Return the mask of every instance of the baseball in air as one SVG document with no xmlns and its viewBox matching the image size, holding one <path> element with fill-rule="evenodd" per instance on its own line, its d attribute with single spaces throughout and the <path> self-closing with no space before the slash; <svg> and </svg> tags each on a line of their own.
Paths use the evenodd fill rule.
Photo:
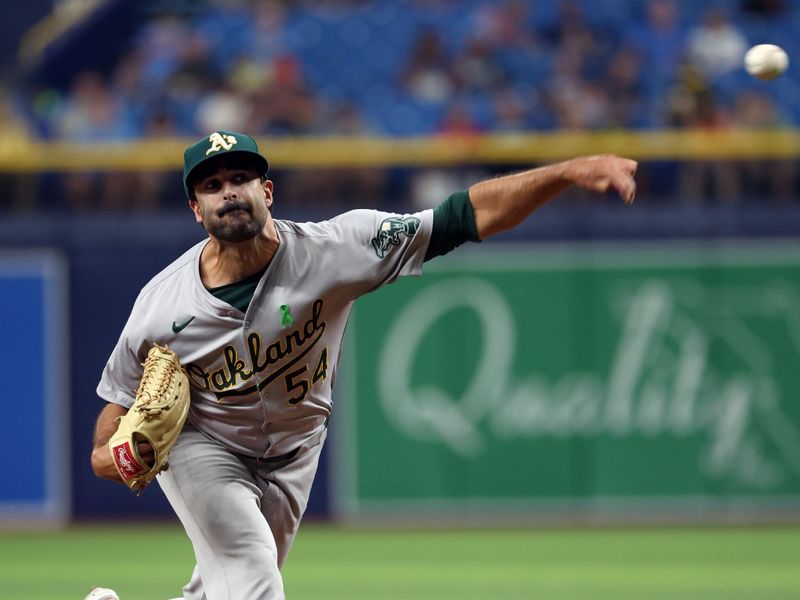
<svg viewBox="0 0 800 600">
<path fill-rule="evenodd" d="M 770 80 L 776 78 L 786 71 L 789 61 L 787 54 L 781 47 L 771 44 L 758 44 L 749 49 L 744 58 L 744 65 L 747 72 L 751 75 L 762 80 Z"/>
</svg>

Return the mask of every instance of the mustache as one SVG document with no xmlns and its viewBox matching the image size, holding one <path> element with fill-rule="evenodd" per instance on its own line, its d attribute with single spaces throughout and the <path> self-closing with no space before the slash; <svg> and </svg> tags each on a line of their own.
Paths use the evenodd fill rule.
<svg viewBox="0 0 800 600">
<path fill-rule="evenodd" d="M 235 210 L 242 210 L 247 212 L 250 214 L 252 213 L 252 209 L 250 205 L 244 202 L 238 201 L 232 201 L 227 203 L 220 208 L 217 213 L 218 217 L 222 217 L 227 214 Z"/>
</svg>

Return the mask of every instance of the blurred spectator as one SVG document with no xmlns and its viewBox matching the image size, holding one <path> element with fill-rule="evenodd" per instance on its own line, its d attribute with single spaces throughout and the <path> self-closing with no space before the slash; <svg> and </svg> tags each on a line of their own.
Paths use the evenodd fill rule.
<svg viewBox="0 0 800 600">
<path fill-rule="evenodd" d="M 243 55 L 252 39 L 248 34 L 252 29 L 254 18 L 252 3 L 250 0 L 207 0 L 207 7 L 200 12 L 192 25 L 192 30 L 201 37 L 207 41 L 209 52 L 209 65 L 224 72 Z"/>
<path fill-rule="evenodd" d="M 138 73 L 136 61 L 122 63 L 115 73 L 115 88 L 107 85 L 100 74 L 89 71 L 78 76 L 72 85 L 70 94 L 56 121 L 56 130 L 63 139 L 77 143 L 100 142 L 117 142 L 137 139 L 143 135 L 167 137 L 176 134 L 170 116 L 161 111 L 154 110 L 143 125 L 133 116 L 133 112 L 115 91 L 129 90 L 136 80 Z M 60 178 L 67 202 L 72 210 L 81 212 L 85 211 L 104 210 L 126 211 L 158 208 L 164 178 L 163 174 L 127 170 L 123 172 L 90 172 L 84 171 L 64 173 Z"/>
<path fill-rule="evenodd" d="M 141 133 L 126 104 L 110 90 L 100 74 L 95 72 L 86 72 L 79 75 L 73 83 L 64 106 L 58 115 L 56 130 L 61 138 L 77 142 L 110 141 L 119 141 L 136 138 Z"/>
<path fill-rule="evenodd" d="M 737 171 L 740 178 L 744 194 L 749 196 L 775 199 L 783 203 L 790 202 L 795 193 L 794 188 L 797 172 L 794 160 L 746 160 L 739 162 Z M 733 122 L 739 127 L 761 129 L 774 129 L 783 125 L 778 109 L 770 97 L 762 93 L 749 91 L 737 96 L 733 112 Z"/>
<path fill-rule="evenodd" d="M 176 180 L 171 172 L 165 171 L 141 171 L 124 174 L 118 180 L 127 187 L 125 198 L 125 203 L 116 208 L 124 210 L 155 211 L 163 208 L 161 201 L 164 200 L 170 208 L 183 206 L 183 190 L 175 189 L 176 195 L 164 198 L 165 192 L 170 193 L 169 182 Z M 176 133 L 174 123 L 167 113 L 161 112 L 155 112 L 149 121 L 145 133 L 145 137 L 154 141 L 174 137 Z"/>
<path fill-rule="evenodd" d="M 688 62 L 679 67 L 677 79 L 667 95 L 667 126 L 678 128 L 694 128 L 717 129 L 727 127 L 730 123 L 730 115 L 718 102 L 704 73 L 694 63 Z M 735 203 L 740 200 L 741 186 L 735 166 L 732 162 L 719 160 L 694 160 L 685 162 L 679 172 L 678 197 L 684 203 L 696 204 L 709 200 Z"/>
<path fill-rule="evenodd" d="M 250 129 L 259 133 L 278 135 L 292 135 L 313 133 L 317 130 L 318 102 L 306 84 L 299 61 L 294 56 L 284 55 L 274 61 L 271 79 L 253 97 L 254 114 Z"/>
<path fill-rule="evenodd" d="M 153 135 L 197 136 L 211 129 L 241 129 L 261 135 L 402 135 L 447 134 L 468 138 L 481 131 L 598 130 L 609 128 L 676 128 L 773 127 L 793 124 L 795 92 L 787 79 L 770 85 L 782 91 L 770 100 L 747 93 L 755 83 L 740 74 L 742 56 L 748 43 L 743 33 L 780 25 L 783 35 L 800 14 L 800 7 L 782 0 L 738 0 L 705 8 L 674 0 L 614 0 L 613 16 L 605 2 L 594 5 L 582 0 L 537 3 L 526 0 L 416 0 L 402 4 L 371 0 L 207 0 L 172 15 L 161 6 L 129 42 L 130 47 L 110 72 L 81 74 L 69 90 L 32 89 L 27 107 L 37 134 L 75 142 L 127 140 Z M 708 163 L 699 167 L 689 165 L 678 177 L 687 198 L 713 197 L 731 200 L 757 189 L 774 196 L 786 196 L 796 184 L 791 168 L 771 177 L 728 173 L 729 166 Z M 76 209 L 105 205 L 127 211 L 132 205 L 117 188 L 143 186 L 120 174 L 110 185 L 95 175 L 66 175 L 65 186 Z M 350 194 L 368 194 L 384 188 L 384 179 L 363 173 L 376 181 L 361 190 L 351 178 L 361 176 L 353 169 L 347 177 L 325 176 L 325 182 L 351 192 L 326 191 L 332 203 Z M 151 178 L 147 199 L 159 195 L 158 178 Z M 688 21 L 703 13 L 701 24 Z M 745 18 L 758 20 L 745 28 Z M 382 43 L 365 46 L 371 38 Z"/>
<path fill-rule="evenodd" d="M 673 0 L 648 0 L 645 6 L 644 23 L 632 29 L 627 43 L 640 52 L 646 65 L 647 84 L 654 97 L 670 83 L 685 54 L 685 32 L 680 23 L 678 4 Z M 651 115 L 656 116 L 658 112 L 657 108 Z M 655 121 L 653 125 L 660 125 Z"/>
<path fill-rule="evenodd" d="M 190 77 L 213 86 L 219 84 L 224 78 L 223 74 L 228 73 L 225 68 L 215 66 L 219 58 L 216 54 L 211 41 L 199 31 L 194 31 L 184 39 L 179 55 L 178 68 L 173 71 L 173 77 Z M 227 68 L 232 61 L 224 60 Z"/>
<path fill-rule="evenodd" d="M 542 36 L 546 42 L 556 53 L 567 52 L 577 55 L 581 63 L 581 68 L 587 65 L 592 65 L 607 58 L 611 43 L 607 32 L 598 25 L 592 25 L 588 23 L 582 6 L 574 0 L 562 0 L 557 4 L 558 10 L 556 23 L 542 31 Z"/>
<path fill-rule="evenodd" d="M 322 134 L 353 136 L 367 135 L 370 133 L 368 125 L 364 121 L 357 105 L 351 102 L 346 101 L 342 101 L 334 105 L 324 106 L 320 114 L 318 132 Z"/>
<path fill-rule="evenodd" d="M 555 116 L 556 126 L 568 129 L 594 129 L 606 127 L 610 124 L 610 108 L 608 94 L 599 81 L 610 51 L 608 39 L 600 28 L 590 26 L 586 19 L 581 5 L 571 0 L 564 0 L 558 4 L 558 19 L 555 25 L 542 31 L 543 38 L 554 48 L 552 72 L 546 87 L 550 109 Z"/>
<path fill-rule="evenodd" d="M 140 134 L 121 100 L 113 95 L 100 74 L 95 72 L 86 72 L 79 75 L 73 83 L 66 102 L 57 117 L 55 130 L 60 138 L 77 143 L 100 142 L 116 142 L 133 139 Z M 102 205 L 107 208 L 118 204 L 124 191 L 111 173 L 71 172 L 63 175 L 62 180 L 67 201 L 73 210 L 80 211 L 95 209 Z"/>
<path fill-rule="evenodd" d="M 505 80 L 505 75 L 499 65 L 496 57 L 493 53 L 492 46 L 485 41 L 478 38 L 468 38 L 463 52 L 455 58 L 452 68 L 453 80 L 457 90 L 473 93 L 477 92 L 490 94 Z"/>
<path fill-rule="evenodd" d="M 141 49 L 135 48 L 121 59 L 114 69 L 109 78 L 109 92 L 119 99 L 124 101 L 130 118 L 140 132 L 146 130 L 148 121 L 159 112 L 160 87 L 152 86 L 145 82 L 145 62 Z"/>
<path fill-rule="evenodd" d="M 337 112 L 324 104 L 345 102 L 379 127 L 385 122 L 394 133 L 434 133 L 448 104 L 466 98 L 477 111 L 473 118 L 485 129 L 561 126 L 571 128 L 690 126 L 714 120 L 714 92 L 709 89 L 707 97 L 677 85 L 687 55 L 710 78 L 740 66 L 743 39 L 735 24 L 718 10 L 707 11 L 705 23 L 694 28 L 688 42 L 676 0 L 619 3 L 629 18 L 615 17 L 615 35 L 595 14 L 590 22 L 580 1 L 564 0 L 556 3 L 554 16 L 525 0 L 455 2 L 451 0 L 415 1 L 399 12 L 374 1 L 289 3 L 284 0 L 211 0 L 182 16 L 158 13 L 142 30 L 112 77 L 111 95 L 129 100 L 129 121 L 143 132 L 152 113 L 168 115 L 180 135 L 195 135 L 212 126 L 244 127 L 248 124 L 265 134 L 304 134 L 327 131 Z M 365 62 L 363 75 L 351 66 L 348 84 L 341 83 L 342 69 L 319 67 L 317 59 L 327 43 L 336 59 L 328 67 L 354 61 L 363 48 L 341 43 L 344 32 L 353 29 L 345 20 L 355 16 L 374 37 L 404 28 L 417 34 L 408 45 L 381 46 L 380 57 Z M 780 0 L 742 1 L 740 10 L 772 15 L 786 9 Z M 42 94 L 35 105 L 48 125 L 62 112 L 57 97 Z M 389 104 L 398 105 L 403 118 L 384 118 Z M 514 106 L 510 87 L 525 99 L 526 107 Z M 354 83 L 360 76 L 366 82 L 362 94 Z M 460 33 L 443 38 L 444 30 Z M 390 67 L 375 72 L 376 64 Z M 389 25 L 388 16 L 400 23 Z M 342 32 L 334 34 L 340 20 Z"/>
<path fill-rule="evenodd" d="M 200 100 L 196 113 L 196 130 L 201 132 L 222 130 L 237 131 L 243 131 L 250 130 L 251 121 L 253 110 L 250 100 L 245 94 L 234 88 L 231 84 L 226 82 Z"/>
<path fill-rule="evenodd" d="M 581 70 L 582 61 L 580 50 L 576 48 L 562 53 L 556 58 L 553 75 L 546 88 L 550 108 L 556 116 L 556 123 L 558 127 L 566 129 L 595 129 L 609 125 L 610 104 L 607 94 L 603 88 L 584 79 Z"/>
<path fill-rule="evenodd" d="M 286 24 L 286 7 L 284 2 L 280 0 L 255 0 L 253 8 L 253 12 L 243 35 L 242 48 L 242 56 L 264 62 L 289 51 L 285 40 Z"/>
<path fill-rule="evenodd" d="M 504 85 L 493 94 L 493 107 L 492 130 L 500 132 L 523 132 L 529 129 L 532 119 L 532 113 L 539 105 L 539 98 L 524 98 L 517 89 L 510 85 Z"/>
<path fill-rule="evenodd" d="M 127 88 L 125 97 L 135 98 L 141 109 L 141 120 L 146 121 L 151 113 L 169 113 L 178 132 L 189 135 L 196 134 L 196 110 L 206 94 L 212 93 L 221 82 L 220 74 L 212 60 L 210 43 L 201 31 L 191 29 L 184 20 L 168 15 L 158 17 L 148 24 L 135 42 L 134 48 L 127 59 L 133 63 L 130 68 L 139 72 L 127 74 L 138 79 L 140 87 L 138 94 Z M 148 127 L 145 121 L 142 126 Z"/>
<path fill-rule="evenodd" d="M 696 64 L 707 76 L 714 78 L 728 73 L 741 67 L 743 59 L 748 47 L 747 41 L 741 30 L 731 22 L 726 12 L 722 8 L 714 7 L 707 12 L 703 19 L 702 24 L 690 31 L 688 39 L 688 53 L 690 60 Z"/>
<path fill-rule="evenodd" d="M 626 46 L 616 52 L 608 65 L 604 82 L 604 87 L 610 98 L 608 124 L 613 127 L 637 128 L 646 125 L 646 116 L 643 109 L 643 63 L 641 55 L 632 47 Z"/>
<path fill-rule="evenodd" d="M 446 54 L 440 37 L 437 31 L 432 29 L 425 29 L 419 33 L 413 45 L 411 54 L 401 73 L 401 80 L 407 92 L 415 99 L 432 103 L 442 103 L 447 100 L 453 90 L 452 66 Z"/>
<path fill-rule="evenodd" d="M 522 0 L 501 0 L 496 2 L 481 4 L 476 8 L 472 22 L 473 35 L 484 42 L 495 48 L 510 48 L 516 51 L 523 51 L 537 46 L 539 41 L 534 28 L 532 13 L 533 3 Z"/>
<path fill-rule="evenodd" d="M 156 89 L 165 83 L 181 65 L 181 55 L 190 35 L 190 31 L 185 21 L 173 15 L 161 15 L 147 23 L 139 34 L 135 42 L 136 51 L 140 54 L 143 65 L 143 85 Z"/>
<path fill-rule="evenodd" d="M 714 96 L 710 83 L 704 73 L 693 63 L 687 62 L 680 66 L 676 73 L 676 78 L 666 96 L 667 100 L 666 109 L 666 125 L 675 128 L 712 128 L 726 125 L 728 118 L 725 111 Z"/>
</svg>

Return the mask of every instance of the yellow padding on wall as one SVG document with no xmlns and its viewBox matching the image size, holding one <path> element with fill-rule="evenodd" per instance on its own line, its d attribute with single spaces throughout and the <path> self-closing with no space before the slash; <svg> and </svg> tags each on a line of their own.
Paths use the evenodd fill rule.
<svg viewBox="0 0 800 600">
<path fill-rule="evenodd" d="M 619 131 L 498 134 L 464 137 L 437 136 L 404 138 L 327 137 L 281 138 L 258 137 L 259 146 L 275 168 L 431 166 L 452 166 L 478 164 L 533 164 L 553 161 L 583 154 L 616 153 L 643 161 L 666 160 L 739 159 L 759 160 L 792 159 L 800 157 L 800 129 L 752 130 L 731 129 L 718 131 L 702 130 Z M 42 142 L 14 137 L 0 138 L 0 172 L 119 170 L 155 171 L 181 169 L 183 149 L 196 140 L 180 138 L 149 139 L 131 143 L 76 144 L 60 142 Z"/>
</svg>

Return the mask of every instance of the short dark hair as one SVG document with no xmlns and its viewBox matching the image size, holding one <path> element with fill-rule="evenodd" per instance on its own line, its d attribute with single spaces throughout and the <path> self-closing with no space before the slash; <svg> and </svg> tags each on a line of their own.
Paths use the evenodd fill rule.
<svg viewBox="0 0 800 600">
<path fill-rule="evenodd" d="M 196 195 L 194 189 L 194 185 L 213 174 L 222 168 L 241 168 L 245 167 L 258 173 L 262 183 L 267 180 L 268 176 L 261 168 L 261 163 L 252 155 L 248 153 L 242 153 L 230 152 L 230 153 L 219 155 L 205 161 L 192 170 L 186 181 L 187 189 L 190 199 L 196 200 Z"/>
</svg>

